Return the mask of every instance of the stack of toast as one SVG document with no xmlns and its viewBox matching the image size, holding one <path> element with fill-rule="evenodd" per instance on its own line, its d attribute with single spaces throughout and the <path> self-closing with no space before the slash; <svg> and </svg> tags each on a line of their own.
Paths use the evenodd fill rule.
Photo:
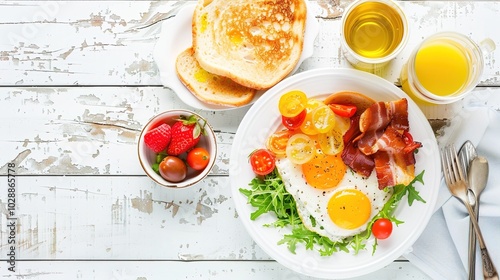
<svg viewBox="0 0 500 280">
<path fill-rule="evenodd" d="M 306 5 L 305 0 L 198 0 L 193 16 L 192 25 L 192 46 L 178 55 L 176 62 L 176 70 L 179 78 L 186 87 L 199 99 L 207 103 L 233 107 L 242 106 L 251 102 L 257 91 L 270 88 L 287 76 L 294 69 L 300 58 L 303 46 L 306 18 Z"/>
</svg>

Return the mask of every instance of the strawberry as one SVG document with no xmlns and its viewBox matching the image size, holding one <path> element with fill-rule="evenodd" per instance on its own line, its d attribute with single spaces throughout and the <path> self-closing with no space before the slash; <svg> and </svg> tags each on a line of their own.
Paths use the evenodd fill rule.
<svg viewBox="0 0 500 280">
<path fill-rule="evenodd" d="M 164 123 L 163 124 L 147 132 L 144 136 L 144 143 L 152 150 L 156 153 L 160 152 L 167 148 L 171 140 L 171 128 L 168 124 Z"/>
<path fill-rule="evenodd" d="M 202 133 L 204 135 L 204 124 L 202 128 L 198 122 L 198 118 L 194 115 L 188 117 L 184 116 L 180 116 L 176 123 L 173 124 L 172 129 L 172 137 L 171 142 L 168 147 L 167 152 L 170 155 L 179 155 L 187 151 L 195 146 L 199 141 Z"/>
</svg>

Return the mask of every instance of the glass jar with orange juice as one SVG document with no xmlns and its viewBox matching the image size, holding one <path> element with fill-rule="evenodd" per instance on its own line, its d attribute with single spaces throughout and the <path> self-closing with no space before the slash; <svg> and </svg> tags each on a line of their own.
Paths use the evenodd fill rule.
<svg viewBox="0 0 500 280">
<path fill-rule="evenodd" d="M 484 66 L 483 51 L 492 51 L 495 47 L 494 43 L 488 39 L 482 42 L 481 47 L 468 37 L 462 34 L 454 32 L 439 32 L 427 38 L 418 46 L 414 50 L 409 58 L 407 63 L 403 66 L 400 79 L 403 90 L 412 97 L 432 103 L 439 104 L 445 104 L 454 102 L 462 98 L 467 94 L 471 92 L 480 81 Z"/>
</svg>

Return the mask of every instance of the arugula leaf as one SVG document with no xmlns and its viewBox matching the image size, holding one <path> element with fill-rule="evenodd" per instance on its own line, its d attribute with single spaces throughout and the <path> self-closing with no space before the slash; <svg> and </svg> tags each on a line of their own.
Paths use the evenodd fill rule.
<svg viewBox="0 0 500 280">
<path fill-rule="evenodd" d="M 336 252 L 340 251 L 358 253 L 362 250 L 366 249 L 366 242 L 371 236 L 371 229 L 375 221 L 380 218 L 387 218 L 397 225 L 404 223 L 395 217 L 394 212 L 396 208 L 405 195 L 407 195 L 407 201 L 410 206 L 416 201 L 425 202 L 413 185 L 418 182 L 423 183 L 423 179 L 424 171 L 417 175 L 407 186 L 403 185 L 397 185 L 387 190 L 393 192 L 391 197 L 384 205 L 380 212 L 369 222 L 366 230 L 354 236 L 338 241 L 333 241 L 310 230 L 305 227 L 297 211 L 295 200 L 291 194 L 287 192 L 283 182 L 276 168 L 274 171 L 263 177 L 255 177 L 250 183 L 251 189 L 239 188 L 240 192 L 246 196 L 249 204 L 256 208 L 250 217 L 253 221 L 263 214 L 270 212 L 275 214 L 277 219 L 274 223 L 264 225 L 270 227 L 291 227 L 291 233 L 285 235 L 278 243 L 278 245 L 286 244 L 289 251 L 295 254 L 297 246 L 297 244 L 303 244 L 307 250 L 316 250 L 322 256 L 329 256 Z M 372 248 L 372 255 L 375 251 L 377 246 L 376 238 Z M 311 217 L 313 225 L 315 223 L 314 218 Z"/>
<path fill-rule="evenodd" d="M 152 164 L 152 168 L 154 172 L 156 172 L 159 176 L 160 174 L 159 169 L 159 165 L 162 161 L 167 155 L 165 152 L 161 152 L 157 154 L 155 158 L 155 163 Z"/>
<path fill-rule="evenodd" d="M 289 224 L 292 225 L 297 223 L 300 219 L 297 212 L 295 201 L 292 195 L 286 191 L 284 184 L 276 169 L 275 170 L 263 178 L 259 177 L 256 177 L 250 182 L 251 190 L 240 188 L 240 192 L 247 196 L 249 204 L 258 209 L 251 214 L 251 220 L 255 220 L 261 215 L 270 212 L 274 212 L 277 216 L 279 220 L 278 224 L 282 227 Z"/>
</svg>

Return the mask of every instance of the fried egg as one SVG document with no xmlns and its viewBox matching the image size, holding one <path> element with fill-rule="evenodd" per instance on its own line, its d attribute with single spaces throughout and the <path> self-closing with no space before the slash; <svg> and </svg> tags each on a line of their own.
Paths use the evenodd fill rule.
<svg viewBox="0 0 500 280">
<path fill-rule="evenodd" d="M 329 156 L 318 153 L 311 162 L 301 165 L 295 164 L 286 158 L 278 158 L 276 164 L 286 189 L 294 198 L 297 206 L 297 210 L 303 223 L 308 229 L 328 238 L 334 242 L 357 234 L 365 230 L 369 221 L 379 212 L 390 197 L 392 192 L 378 189 L 378 182 L 374 171 L 369 178 L 362 177 L 346 167 L 339 155 L 335 156 Z"/>
</svg>

